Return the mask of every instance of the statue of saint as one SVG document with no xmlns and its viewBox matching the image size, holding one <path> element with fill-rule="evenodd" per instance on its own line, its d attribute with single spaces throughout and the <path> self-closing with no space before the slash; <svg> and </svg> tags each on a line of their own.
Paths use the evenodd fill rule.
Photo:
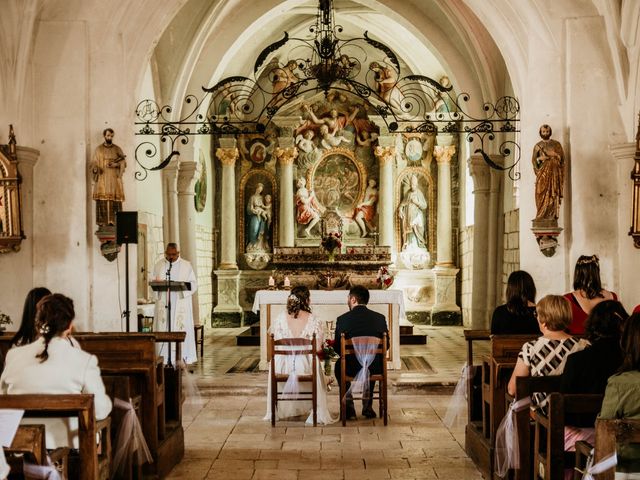
<svg viewBox="0 0 640 480">
<path fill-rule="evenodd" d="M 271 209 L 270 195 L 263 197 L 262 193 L 264 189 L 264 185 L 258 182 L 254 193 L 249 199 L 246 206 L 247 230 L 247 242 L 246 251 L 250 253 L 257 252 L 266 252 L 270 249 L 266 238 L 267 234 L 267 230 L 271 223 L 271 218 L 272 214 Z M 264 203 L 267 196 L 269 199 L 269 204 Z"/>
<path fill-rule="evenodd" d="M 93 197 L 96 202 L 96 222 L 98 226 L 116 225 L 116 213 L 122 210 L 122 203 L 125 199 L 122 179 L 126 166 L 126 157 L 120 147 L 113 143 L 114 129 L 108 128 L 103 131 L 104 142 L 96 148 L 91 164 L 92 177 L 94 182 Z"/>
<path fill-rule="evenodd" d="M 534 146 L 532 158 L 533 168 L 536 175 L 535 194 L 535 199 L 537 211 L 536 220 L 557 220 L 559 213 L 559 208 L 563 193 L 564 173 L 564 157 L 562 145 L 558 141 L 551 139 L 552 130 L 549 125 L 545 124 L 540 127 L 539 134 L 542 139 Z"/>
<path fill-rule="evenodd" d="M 319 222 L 321 214 L 321 208 L 313 191 L 309 191 L 306 186 L 306 180 L 303 178 L 299 178 L 297 182 L 298 189 L 295 194 L 296 214 L 297 223 L 301 225 L 307 225 L 303 232 L 305 236 L 310 236 L 312 228 Z"/>
<path fill-rule="evenodd" d="M 376 186 L 376 179 L 370 178 L 368 182 L 368 186 L 365 191 L 363 201 L 356 206 L 353 217 L 360 229 L 361 233 L 361 237 L 366 237 L 368 234 L 367 225 L 370 225 L 376 214 L 376 204 L 378 200 L 378 190 Z"/>
<path fill-rule="evenodd" d="M 426 218 L 427 202 L 424 194 L 420 188 L 418 182 L 418 177 L 415 175 L 411 175 L 410 184 L 398 209 L 398 214 L 401 221 L 402 245 L 402 250 L 413 249 L 418 248 L 423 249 L 427 249 L 426 222 Z"/>
</svg>

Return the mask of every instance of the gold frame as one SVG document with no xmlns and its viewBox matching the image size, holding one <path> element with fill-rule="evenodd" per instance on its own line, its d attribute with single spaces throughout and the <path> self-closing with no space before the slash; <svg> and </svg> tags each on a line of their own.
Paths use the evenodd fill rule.
<svg viewBox="0 0 640 480">
<path fill-rule="evenodd" d="M 394 224 L 395 242 L 398 253 L 402 247 L 402 239 L 400 223 L 398 219 L 397 211 L 402 199 L 402 180 L 415 174 L 424 177 L 427 183 L 428 189 L 427 193 L 428 209 L 427 219 L 428 223 L 428 247 L 432 260 L 435 258 L 437 241 L 436 236 L 436 219 L 437 207 L 435 199 L 434 186 L 433 178 L 426 168 L 422 167 L 407 167 L 400 172 L 396 179 L 395 191 L 396 195 L 394 202 Z"/>
<path fill-rule="evenodd" d="M 277 181 L 275 176 L 269 171 L 262 168 L 250 170 L 244 174 L 240 181 L 240 205 L 241 209 L 239 213 L 236 207 L 236 212 L 239 226 L 238 231 L 237 244 L 241 246 L 238 253 L 242 254 L 246 253 L 245 234 L 245 229 L 246 191 L 245 187 L 249 180 L 254 176 L 263 176 L 269 179 L 272 187 L 272 198 L 274 207 L 273 224 L 272 226 L 273 230 L 272 249 L 279 244 L 278 229 L 279 218 L 278 211 L 280 202 Z"/>
<path fill-rule="evenodd" d="M 354 207 L 363 201 L 366 187 L 368 179 L 366 178 L 367 172 L 362 164 L 357 160 L 353 151 L 342 147 L 336 147 L 324 152 L 320 158 L 307 172 L 307 187 L 311 190 L 316 190 L 313 182 L 318 166 L 328 157 L 332 155 L 340 155 L 347 158 L 349 160 L 355 165 L 359 175 L 359 189 L 358 196 L 354 204 Z M 326 208 L 323 204 L 322 206 Z"/>
<path fill-rule="evenodd" d="M 0 253 L 15 252 L 19 251 L 22 239 L 25 238 L 22 223 L 21 196 L 21 177 L 18 169 L 17 148 L 12 126 L 10 126 L 9 145 L 0 145 L 0 210 L 0 249 Z"/>
</svg>

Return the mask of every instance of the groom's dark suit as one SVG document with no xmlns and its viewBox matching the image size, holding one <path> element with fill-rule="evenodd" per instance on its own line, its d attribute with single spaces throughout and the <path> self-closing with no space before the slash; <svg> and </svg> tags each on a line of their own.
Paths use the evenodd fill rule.
<svg viewBox="0 0 640 480">
<path fill-rule="evenodd" d="M 384 332 L 388 332 L 387 324 L 384 315 L 369 309 L 364 305 L 356 305 L 348 312 L 337 318 L 335 333 L 335 351 L 340 354 L 340 348 L 341 334 L 344 333 L 346 339 L 365 336 L 371 336 L 382 338 Z M 361 367 L 355 355 L 351 355 L 347 357 L 346 372 L 348 376 L 355 376 L 361 368 Z M 382 355 L 378 354 L 372 363 L 369 368 L 370 373 L 375 374 L 382 373 L 383 368 L 382 361 Z M 340 382 L 341 374 L 341 358 L 336 363 L 335 372 L 338 382 Z M 363 407 L 370 407 L 373 399 L 369 398 L 367 403 Z M 375 382 L 371 382 L 371 392 Z M 340 392 L 341 396 L 346 392 Z"/>
</svg>

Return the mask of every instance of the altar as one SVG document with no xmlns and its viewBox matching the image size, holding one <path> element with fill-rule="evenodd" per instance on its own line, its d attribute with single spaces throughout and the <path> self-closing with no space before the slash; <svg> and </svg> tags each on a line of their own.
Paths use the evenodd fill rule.
<svg viewBox="0 0 640 480">
<path fill-rule="evenodd" d="M 402 290 L 370 290 L 370 299 L 367 307 L 384 315 L 387 321 L 389 335 L 388 369 L 400 369 L 401 365 L 400 356 L 400 322 L 406 320 Z M 259 290 L 256 294 L 252 309 L 254 313 L 260 312 L 260 370 L 267 370 L 269 361 L 267 345 L 268 333 L 272 320 L 285 311 L 287 300 L 289 294 L 288 290 Z M 327 338 L 333 338 L 336 318 L 348 310 L 347 304 L 348 290 L 311 290 L 311 305 L 314 315 L 322 321 Z"/>
</svg>

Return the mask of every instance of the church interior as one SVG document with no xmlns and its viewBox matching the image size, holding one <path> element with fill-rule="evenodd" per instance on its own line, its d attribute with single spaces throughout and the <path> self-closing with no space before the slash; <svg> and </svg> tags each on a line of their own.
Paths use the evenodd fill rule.
<svg viewBox="0 0 640 480">
<path fill-rule="evenodd" d="M 514 272 L 527 271 L 535 282 L 533 301 L 577 290 L 573 271 L 582 256 L 596 259 L 603 288 L 630 313 L 640 300 L 640 2 L 629 0 L 123 0 L 0 0 L 0 360 L 7 354 L 31 289 L 43 287 L 72 299 L 77 346 L 97 357 L 108 395 L 123 400 L 139 420 L 148 458 L 131 454 L 115 478 L 370 478 L 533 478 L 563 478 L 551 467 L 522 452 L 522 466 L 503 476 L 495 456 L 498 424 L 513 412 L 503 398 L 524 338 L 496 341 L 490 330 L 494 310 L 507 301 L 508 280 Z M 348 310 L 349 290 L 358 284 L 370 290 L 369 308 L 387 318 L 388 411 L 380 418 L 342 422 L 338 379 L 326 396 L 336 423 L 309 427 L 305 419 L 265 421 L 274 325 L 288 310 L 293 287 L 309 288 L 312 314 L 327 338 L 333 338 L 337 318 Z M 102 462 L 113 465 L 116 455 L 82 444 L 78 478 L 102 478 Z M 0 383 L 0 408 L 45 409 L 35 396 L 12 402 Z M 116 433 L 124 415 L 113 407 L 110 428 L 114 452 L 120 452 Z M 80 402 L 73 412 L 94 411 Z M 335 362 L 325 361 L 329 378 Z"/>
</svg>

